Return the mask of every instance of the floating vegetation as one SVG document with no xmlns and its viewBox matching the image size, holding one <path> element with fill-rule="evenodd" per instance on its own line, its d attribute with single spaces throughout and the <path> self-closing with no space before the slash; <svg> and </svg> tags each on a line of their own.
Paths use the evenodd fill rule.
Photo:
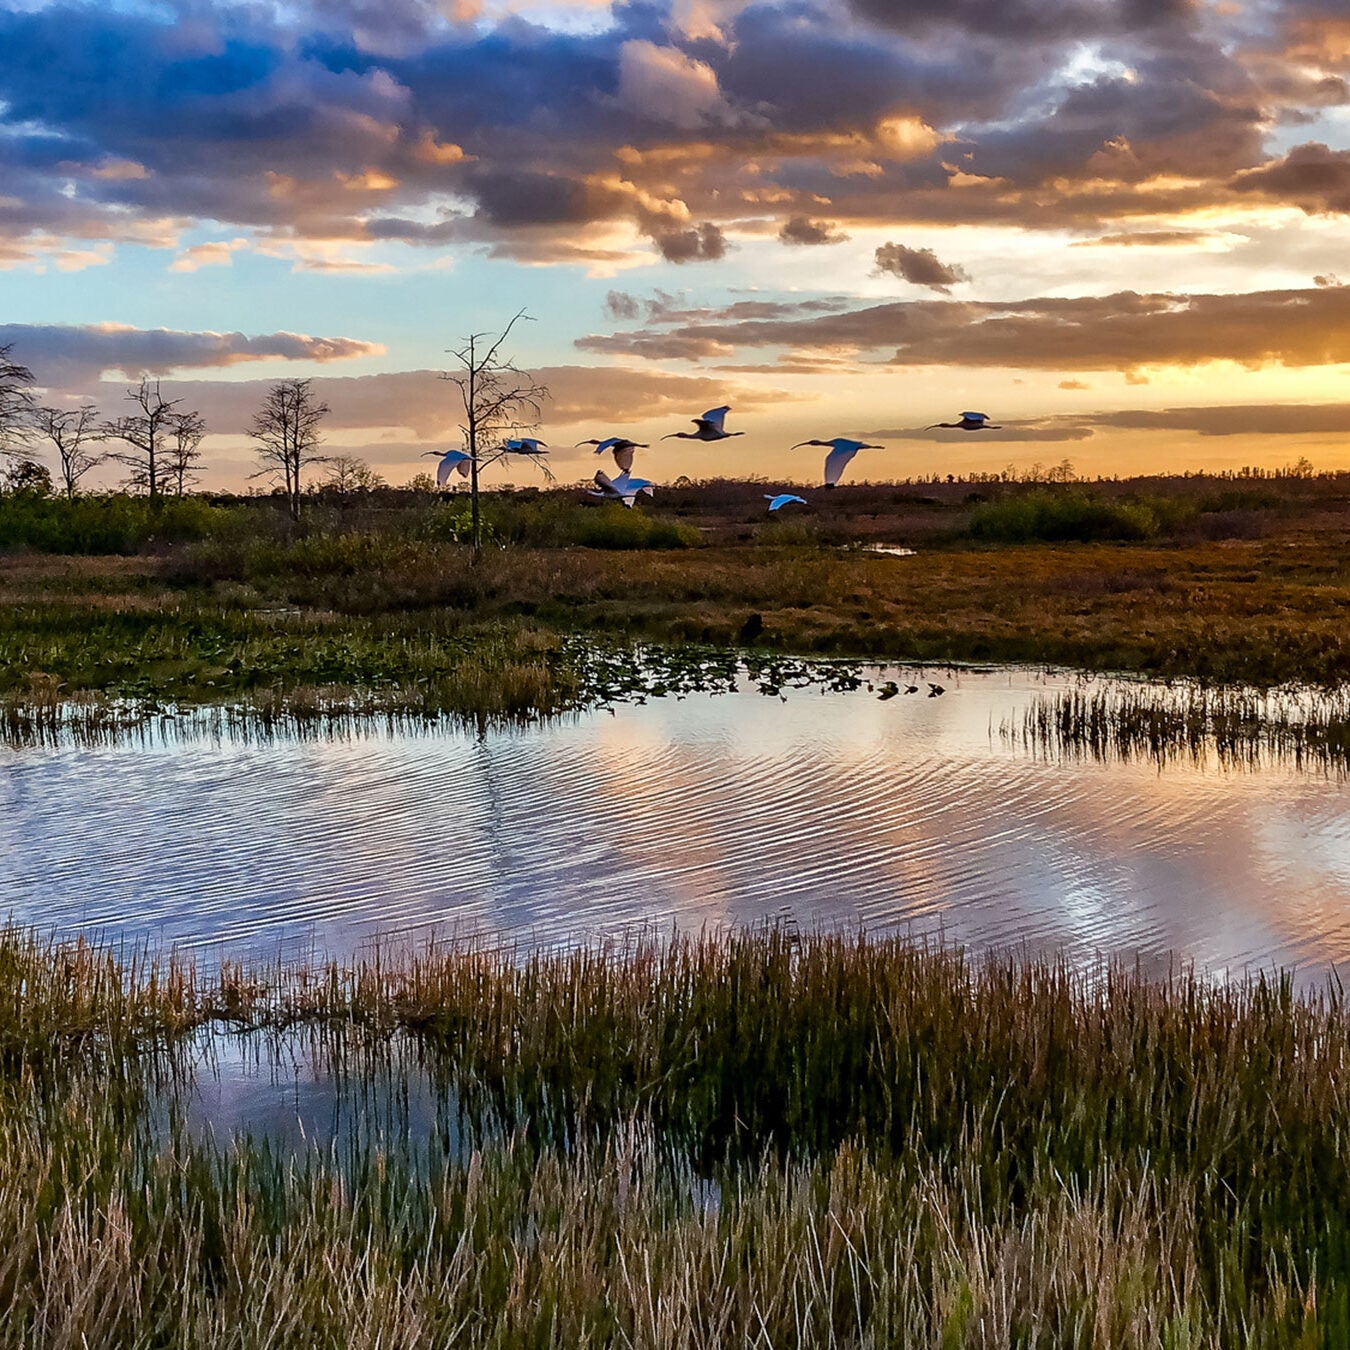
<svg viewBox="0 0 1350 1350">
<path fill-rule="evenodd" d="M 1086 1347 L 1342 1346 L 1350 1335 L 1349 1022 L 1338 989 L 1300 999 L 1282 977 L 1214 987 L 1185 974 L 1159 985 L 1114 968 L 1084 978 L 1051 961 L 968 961 L 957 951 L 776 930 L 530 955 L 446 947 L 349 964 L 212 972 L 0 931 L 1 1346 L 591 1346 L 1044 1345 Z M 245 1059 L 305 1039 L 303 1076 L 352 1127 L 297 1143 L 267 1128 L 268 1108 L 250 1099 L 242 1132 L 204 1129 L 189 1114 L 217 1063 L 200 1053 L 204 1027 L 220 1027 Z M 296 1090 L 283 1072 L 278 1105 Z"/>
<path fill-rule="evenodd" d="M 1147 758 L 1162 763 L 1179 758 L 1202 761 L 1212 757 L 1227 765 L 1256 765 L 1264 761 L 1343 770 L 1350 764 L 1350 691 L 1290 690 L 1261 691 L 1191 685 L 1153 686 L 1121 681 L 1039 696 L 1025 712 L 1000 726 L 1002 738 L 1046 755 L 1079 755 L 1106 760 Z"/>
<path fill-rule="evenodd" d="M 426 680 L 259 688 L 227 703 L 176 701 L 149 696 L 66 696 L 59 680 L 35 676 L 26 689 L 0 696 L 0 739 L 10 746 L 107 743 L 132 739 L 159 741 L 182 735 L 219 737 L 343 735 L 362 730 L 518 726 L 599 706 L 696 693 L 732 693 L 744 683 L 766 695 L 813 687 L 833 692 L 857 689 L 864 681 L 862 663 L 743 652 L 731 648 L 624 646 L 569 639 L 531 653 L 489 646 L 459 657 L 452 673 Z"/>
</svg>

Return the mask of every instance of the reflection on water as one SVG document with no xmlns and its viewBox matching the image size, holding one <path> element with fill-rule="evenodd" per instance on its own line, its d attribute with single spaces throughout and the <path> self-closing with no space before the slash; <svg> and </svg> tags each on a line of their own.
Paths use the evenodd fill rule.
<svg viewBox="0 0 1350 1350">
<path fill-rule="evenodd" d="M 1311 977 L 1350 959 L 1350 796 L 1341 778 L 1276 762 L 1236 770 L 1210 760 L 1059 759 L 999 733 L 1071 679 L 1008 671 L 942 673 L 942 698 L 786 688 L 778 698 L 751 692 L 658 699 L 530 728 L 486 732 L 369 730 L 322 738 L 164 735 L 126 744 L 38 746 L 0 752 L 0 904 L 19 922 L 231 954 L 293 955 L 299 947 L 346 953 L 377 936 L 466 935 L 528 943 L 580 942 L 637 925 L 747 924 L 769 919 L 928 934 L 972 946 L 1138 959 L 1149 972 L 1185 959 L 1213 972 L 1296 964 Z M 905 688 L 915 672 L 883 671 Z"/>
<path fill-rule="evenodd" d="M 329 1030 L 276 1033 L 234 1033 L 208 1027 L 178 1053 L 181 1070 L 163 1079 L 157 1109 L 163 1129 L 172 1110 L 190 1137 L 226 1145 L 236 1137 L 273 1145 L 290 1154 L 307 1149 L 359 1156 L 399 1149 L 404 1156 L 415 1156 L 423 1144 L 448 1160 L 461 1160 L 484 1139 L 468 1125 L 453 1087 L 437 1083 L 411 1043 L 399 1037 L 346 1045 L 341 1034 Z"/>
</svg>

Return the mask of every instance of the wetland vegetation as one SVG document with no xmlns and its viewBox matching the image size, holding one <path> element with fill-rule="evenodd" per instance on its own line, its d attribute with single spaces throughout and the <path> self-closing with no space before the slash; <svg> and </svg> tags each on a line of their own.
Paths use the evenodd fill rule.
<svg viewBox="0 0 1350 1350">
<path fill-rule="evenodd" d="M 1106 967 L 1084 977 L 1052 963 L 965 960 L 958 952 L 777 930 L 535 954 L 430 947 L 341 967 L 196 970 L 82 945 L 49 946 L 13 929 L 0 936 L 0 1132 L 7 1162 L 1 1200 L 0 1344 L 19 1346 L 810 1345 L 1303 1346 L 1343 1344 L 1350 1333 L 1350 1172 L 1345 1145 L 1350 1027 L 1338 989 L 1300 999 L 1280 980 L 1211 987 L 1184 973 L 1161 986 Z M 251 1138 L 218 1138 L 187 1124 L 203 1026 L 232 1039 L 304 1035 L 338 1098 L 356 1102 L 416 1069 L 434 1083 L 438 1128 L 343 1138 L 292 1151 L 270 1143 L 261 1113 Z"/>
<path fill-rule="evenodd" d="M 576 638 L 598 648 L 720 646 L 759 652 L 923 663 L 1021 661 L 1267 687 L 1296 682 L 1335 686 L 1350 675 L 1350 480 L 1336 476 L 1245 481 L 1201 478 L 1083 485 L 937 484 L 840 487 L 791 520 L 768 519 L 760 483 L 717 483 L 665 490 L 650 517 L 615 505 L 584 508 L 570 490 L 489 494 L 484 498 L 486 553 L 470 566 L 467 507 L 458 498 L 390 491 L 315 502 L 300 527 L 271 499 L 148 503 L 120 497 L 63 501 L 0 496 L 0 695 L 19 707 L 87 697 L 449 712 L 491 717 L 553 711 L 606 697 Z M 861 546 L 882 543 L 913 546 L 914 557 L 881 556 Z"/>
<path fill-rule="evenodd" d="M 1114 967 L 1099 970 L 776 930 L 532 954 L 440 947 L 379 953 L 349 965 L 196 970 L 184 963 L 0 932 L 0 1346 L 765 1345 L 1337 1346 L 1350 1339 L 1350 1114 L 1345 1070 L 1350 1028 L 1338 986 L 1307 997 L 1279 976 L 1213 986 L 1184 971 L 1161 985 Z M 483 561 L 470 566 L 464 503 L 404 492 L 313 504 L 299 527 L 276 502 L 0 501 L 0 696 L 12 741 L 76 730 L 94 738 L 165 709 L 203 706 L 265 726 L 371 715 L 504 721 L 751 680 L 767 694 L 808 680 L 859 689 L 867 662 L 1030 661 L 1182 680 L 1180 693 L 1088 688 L 1044 701 L 1003 734 L 1051 753 L 1277 755 L 1342 768 L 1347 754 L 1350 484 L 1332 477 L 1250 484 L 1204 480 L 1057 487 L 951 484 L 840 488 L 794 520 L 766 519 L 761 483 L 672 488 L 647 517 L 553 493 L 487 496 Z M 398 1092 L 414 1068 L 437 1086 L 437 1128 L 307 1146 L 202 1135 L 188 1121 L 203 1032 L 266 1047 L 302 1035 L 338 1093 Z M 868 552 L 876 542 L 915 548 L 908 558 Z"/>
</svg>

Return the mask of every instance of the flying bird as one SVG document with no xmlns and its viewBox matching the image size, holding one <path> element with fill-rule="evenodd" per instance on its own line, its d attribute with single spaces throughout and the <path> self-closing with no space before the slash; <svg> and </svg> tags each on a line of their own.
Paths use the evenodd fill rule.
<svg viewBox="0 0 1350 1350">
<path fill-rule="evenodd" d="M 827 488 L 834 488 L 838 483 L 843 471 L 859 450 L 866 449 L 882 449 L 884 446 L 865 443 L 841 437 L 837 437 L 830 440 L 813 439 L 799 443 L 791 448 L 808 445 L 831 448 L 824 462 L 824 483 Z"/>
<path fill-rule="evenodd" d="M 475 458 L 462 450 L 451 449 L 445 452 L 437 468 L 437 482 L 439 486 L 444 486 L 451 473 L 456 471 L 465 478 L 469 477 Z M 440 451 L 425 452 L 429 456 L 442 455 Z"/>
<path fill-rule="evenodd" d="M 625 472 L 612 479 L 602 471 L 597 471 L 594 479 L 596 487 L 588 490 L 590 495 L 601 499 L 621 501 L 625 507 L 632 509 L 638 495 L 643 494 L 650 496 L 654 495 L 654 485 L 648 480 L 633 477 Z"/>
<path fill-rule="evenodd" d="M 547 454 L 547 443 L 535 438 L 513 438 L 505 441 L 501 448 L 504 452 L 511 453 L 538 456 Z"/>
<path fill-rule="evenodd" d="M 968 431 L 977 431 L 989 429 L 1001 429 L 1001 424 L 991 424 L 988 419 L 989 415 L 981 412 L 963 411 L 960 415 L 960 421 L 933 424 L 923 429 L 947 428 Z"/>
<path fill-rule="evenodd" d="M 662 439 L 674 438 L 691 439 L 708 442 L 745 434 L 744 432 L 728 432 L 723 428 L 726 415 L 731 409 L 729 405 L 708 410 L 700 417 L 693 419 L 697 430 L 693 432 L 679 432 L 666 434 Z"/>
<path fill-rule="evenodd" d="M 807 504 L 807 500 L 797 495 L 784 493 L 776 495 L 764 494 L 765 499 L 769 501 L 768 511 L 774 512 L 791 503 Z"/>
<path fill-rule="evenodd" d="M 622 437 L 610 437 L 603 440 L 591 439 L 576 443 L 578 447 L 582 445 L 593 445 L 597 456 L 611 450 L 618 470 L 625 473 L 632 469 L 635 448 L 649 448 L 648 443 L 638 443 Z"/>
</svg>

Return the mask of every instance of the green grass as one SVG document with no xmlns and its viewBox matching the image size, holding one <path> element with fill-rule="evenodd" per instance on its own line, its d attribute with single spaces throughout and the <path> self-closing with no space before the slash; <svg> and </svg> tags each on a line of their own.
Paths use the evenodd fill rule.
<svg viewBox="0 0 1350 1350">
<path fill-rule="evenodd" d="M 1350 1030 L 1338 992 L 1300 999 L 1281 978 L 1216 988 L 1186 976 L 1154 986 L 1118 970 L 1078 975 L 1050 962 L 986 962 L 894 942 L 769 932 L 527 956 L 442 949 L 346 967 L 195 973 L 84 947 L 51 947 L 11 931 L 0 939 L 0 1345 L 183 1346 L 572 1345 L 1335 1346 L 1350 1333 L 1350 1087 L 1344 1073 Z M 439 1125 L 466 1119 L 468 1144 L 452 1131 L 353 1137 L 290 1154 L 264 1142 L 213 1142 L 187 1129 L 182 1110 L 197 1073 L 188 1050 L 202 1024 L 302 1034 L 349 1112 L 416 1071 L 440 1087 Z"/>
</svg>

